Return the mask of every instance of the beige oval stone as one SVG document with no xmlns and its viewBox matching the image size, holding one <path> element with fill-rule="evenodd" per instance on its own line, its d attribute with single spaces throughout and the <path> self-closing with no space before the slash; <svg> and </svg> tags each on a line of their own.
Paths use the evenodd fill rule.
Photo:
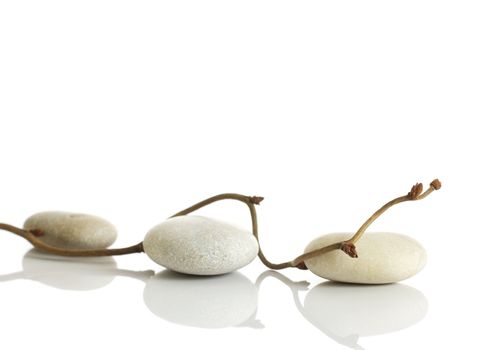
<svg viewBox="0 0 493 350">
<path fill-rule="evenodd" d="M 28 218 L 24 224 L 24 229 L 29 230 L 37 229 L 42 231 L 43 235 L 38 238 L 45 243 L 59 248 L 78 249 L 103 249 L 108 247 L 113 244 L 117 237 L 117 230 L 111 223 L 99 217 L 91 215 L 58 211 L 49 211 L 35 214 Z"/>
<path fill-rule="evenodd" d="M 160 265 L 177 272 L 195 275 L 217 275 L 234 271 L 250 263 L 258 254 L 258 243 L 252 233 L 238 228 L 230 224 L 214 219 L 198 216 L 178 216 L 167 220 L 151 229 L 145 237 L 143 243 L 146 254 L 154 261 Z"/>
<path fill-rule="evenodd" d="M 394 233 L 366 233 L 356 244 L 358 258 L 351 258 L 340 250 L 334 251 L 306 260 L 305 263 L 309 270 L 321 277 L 335 281 L 352 283 L 373 284 L 380 284 L 398 282 L 413 276 L 423 268 L 426 262 L 426 253 L 423 247 L 415 240 L 405 235 Z M 309 243 L 304 252 L 315 250 L 331 244 L 349 239 L 354 234 L 348 233 L 335 233 L 321 236 Z"/>
</svg>

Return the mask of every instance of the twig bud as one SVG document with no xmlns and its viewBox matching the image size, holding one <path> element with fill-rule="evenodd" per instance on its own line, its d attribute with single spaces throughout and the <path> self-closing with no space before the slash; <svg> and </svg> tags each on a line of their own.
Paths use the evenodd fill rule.
<svg viewBox="0 0 493 350">
<path fill-rule="evenodd" d="M 44 235 L 44 232 L 42 230 L 38 229 L 33 229 L 28 231 L 33 234 L 36 237 L 40 237 Z"/>
<path fill-rule="evenodd" d="M 252 203 L 256 205 L 259 205 L 261 201 L 262 202 L 264 198 L 265 197 L 257 196 L 254 196 L 250 197 L 251 204 Z"/>
<path fill-rule="evenodd" d="M 302 261 L 295 266 L 295 267 L 301 270 L 306 270 L 308 269 L 304 261 Z"/>
<path fill-rule="evenodd" d="M 423 191 L 423 187 L 422 183 L 416 183 L 411 189 L 409 193 L 408 192 L 408 197 L 412 200 L 416 199 L 422 192 Z"/>
<path fill-rule="evenodd" d="M 431 188 L 432 186 L 434 190 L 439 190 L 441 187 L 441 183 L 438 179 L 434 179 L 430 184 Z"/>
<path fill-rule="evenodd" d="M 348 255 L 353 258 L 358 258 L 358 256 L 355 245 L 352 243 L 346 242 L 342 242 L 340 248 L 342 251 Z"/>
</svg>

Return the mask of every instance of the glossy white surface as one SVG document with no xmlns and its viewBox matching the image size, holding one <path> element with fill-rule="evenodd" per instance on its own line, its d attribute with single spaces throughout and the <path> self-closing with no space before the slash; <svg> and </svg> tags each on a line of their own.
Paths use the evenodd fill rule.
<svg viewBox="0 0 493 350">
<path fill-rule="evenodd" d="M 258 209 L 262 249 L 270 259 L 278 263 L 298 256 L 312 239 L 325 233 L 355 231 L 379 206 L 395 196 L 406 194 L 414 183 L 440 177 L 444 188 L 423 201 L 393 208 L 370 227 L 372 231 L 402 232 L 419 241 L 427 249 L 428 263 L 421 272 L 401 285 L 349 288 L 328 283 L 306 271 L 282 271 L 284 277 L 265 275 L 265 268 L 256 260 L 236 274 L 213 280 L 187 279 L 166 273 L 143 254 L 112 259 L 75 261 L 25 256 L 31 246 L 6 232 L 0 232 L 0 348 L 9 350 L 168 349 L 304 349 L 486 349 L 491 347 L 491 272 L 493 173 L 491 162 L 493 102 L 493 14 L 491 1 L 357 1 L 231 0 L 129 1 L 125 0 L 45 1 L 0 1 L 0 222 L 21 225 L 30 214 L 48 209 L 90 213 L 106 218 L 119 229 L 115 248 L 139 243 L 151 227 L 190 205 L 218 193 L 235 192 L 266 197 Z M 240 203 L 223 202 L 198 213 L 250 228 L 247 208 Z"/>
<path fill-rule="evenodd" d="M 486 339 L 468 337 L 472 332 L 484 326 L 471 327 L 463 317 L 473 317 L 477 323 L 488 304 L 483 304 L 483 310 L 465 307 L 461 302 L 468 293 L 469 286 L 442 278 L 432 278 L 442 264 L 435 260 L 431 269 L 405 283 L 374 286 L 350 285 L 326 282 L 308 272 L 296 271 L 274 272 L 263 269 L 258 262 L 239 272 L 213 277 L 194 277 L 161 270 L 142 255 L 114 258 L 69 258 L 49 256 L 30 250 L 20 259 L 11 254 L 8 260 L 4 258 L 3 274 L 0 278 L 2 297 L 0 304 L 3 311 L 2 326 L 10 330 L 3 340 L 20 347 L 31 343 L 32 339 L 21 336 L 23 324 L 33 325 L 29 332 L 37 337 L 45 337 L 44 333 L 56 325 L 57 329 L 55 348 L 60 348 L 83 330 L 88 335 L 82 338 L 73 347 L 80 349 L 89 347 L 94 336 L 105 345 L 115 343 L 124 346 L 135 341 L 153 348 L 164 335 L 167 342 L 175 344 L 179 342 L 188 346 L 212 342 L 218 347 L 226 349 L 232 340 L 240 342 L 239 348 L 246 349 L 250 347 L 276 343 L 288 347 L 293 343 L 301 344 L 299 338 L 304 337 L 303 343 L 310 345 L 322 344 L 330 348 L 381 348 L 397 344 L 406 349 L 431 343 L 438 345 L 440 336 L 452 348 L 450 341 L 478 344 Z M 477 298 L 467 301 L 469 306 L 486 301 L 484 290 L 476 293 Z M 117 334 L 113 337 L 105 336 L 101 328 L 109 326 Z M 448 315 L 451 299 L 455 300 L 456 316 Z M 447 334 L 450 329 L 456 330 L 455 335 Z M 13 267 L 8 273 L 5 265 Z"/>
</svg>

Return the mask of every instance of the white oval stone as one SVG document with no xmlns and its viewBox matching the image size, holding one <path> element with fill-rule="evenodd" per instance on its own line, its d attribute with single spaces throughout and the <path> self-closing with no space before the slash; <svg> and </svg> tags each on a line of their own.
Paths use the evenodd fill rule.
<svg viewBox="0 0 493 350">
<path fill-rule="evenodd" d="M 56 211 L 48 211 L 35 214 L 28 218 L 24 224 L 24 229 L 29 230 L 37 229 L 42 231 L 43 235 L 38 238 L 43 242 L 50 245 L 61 248 L 76 249 L 103 249 L 108 247 L 113 244 L 117 237 L 117 232 L 115 227 L 107 221 L 99 217 L 85 214 Z"/>
<path fill-rule="evenodd" d="M 397 282 L 408 278 L 419 272 L 424 266 L 426 262 L 426 253 L 423 247 L 415 240 L 405 235 L 393 233 L 366 233 L 356 244 L 358 258 L 351 258 L 339 249 L 305 261 L 307 268 L 318 276 L 335 281 L 352 283 L 373 284 L 380 284 Z M 354 234 L 346 233 L 335 233 L 318 237 L 306 246 L 305 252 L 312 251 L 334 243 L 349 239 Z"/>
<path fill-rule="evenodd" d="M 243 230 L 224 222 L 209 218 L 198 216 L 178 216 L 167 220 L 151 229 L 144 238 L 143 244 L 145 253 L 155 262 L 169 269 L 183 273 L 197 275 L 217 275 L 234 271 L 250 263 L 258 253 L 258 242 L 250 232 Z"/>
</svg>

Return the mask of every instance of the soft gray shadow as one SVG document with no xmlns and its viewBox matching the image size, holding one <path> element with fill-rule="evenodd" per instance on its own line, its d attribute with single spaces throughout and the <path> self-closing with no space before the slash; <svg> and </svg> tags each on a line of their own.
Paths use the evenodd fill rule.
<svg viewBox="0 0 493 350">
<path fill-rule="evenodd" d="M 302 303 L 299 296 L 300 284 L 292 281 L 280 273 L 273 271 L 267 271 L 258 277 L 257 285 L 267 277 L 273 277 L 283 282 L 291 289 L 296 306 L 301 314 L 312 324 L 328 336 L 339 343 L 354 349 L 363 349 L 358 343 L 360 337 L 379 335 L 397 331 L 411 326 L 417 323 L 425 317 L 428 307 L 427 299 L 421 292 L 412 287 L 401 284 L 373 285 L 354 285 L 331 282 L 323 282 L 310 289 Z"/>
<path fill-rule="evenodd" d="M 166 270 L 155 275 L 147 281 L 144 291 L 144 301 L 149 310 L 162 319 L 181 325 L 203 328 L 221 328 L 235 326 L 262 328 L 260 321 L 256 320 L 257 302 L 257 289 L 253 283 L 241 273 L 237 272 L 216 276 L 195 276 L 185 275 Z"/>
<path fill-rule="evenodd" d="M 152 271 L 135 271 L 119 269 L 115 260 L 113 257 L 66 257 L 43 253 L 35 249 L 31 249 L 24 256 L 22 262 L 22 271 L 0 276 L 0 282 L 5 281 L 11 281 L 20 279 L 36 281 L 58 289 L 84 291 L 97 289 L 106 286 L 117 276 L 123 276 L 145 281 L 149 279 L 155 273 Z"/>
</svg>

